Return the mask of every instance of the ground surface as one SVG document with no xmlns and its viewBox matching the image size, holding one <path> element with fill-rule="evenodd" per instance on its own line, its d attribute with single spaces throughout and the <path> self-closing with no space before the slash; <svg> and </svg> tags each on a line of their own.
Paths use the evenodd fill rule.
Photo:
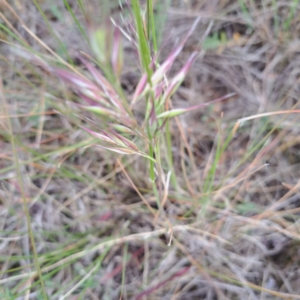
<svg viewBox="0 0 300 300">
<path fill-rule="evenodd" d="M 234 97 L 207 108 L 184 115 L 171 122 L 174 164 L 179 187 L 170 186 L 165 202 L 164 215 L 154 216 L 146 206 L 145 201 L 156 211 L 157 207 L 144 158 L 135 156 L 121 156 L 96 147 L 83 148 L 88 136 L 70 116 L 57 113 L 75 95 L 56 78 L 21 55 L 11 44 L 17 44 L 17 38 L 23 39 L 37 52 L 51 55 L 34 35 L 58 54 L 67 59 L 66 49 L 76 68 L 84 73 L 84 68 L 77 59 L 78 50 L 93 54 L 63 1 L 0 1 L 1 22 L 15 34 L 14 39 L 1 27 L 0 63 L 2 76 L 0 134 L 0 299 L 44 299 L 34 257 L 38 260 L 46 294 L 52 299 L 300 299 L 299 211 L 300 145 L 299 132 L 300 16 L 300 1 L 237 1 L 229 0 L 156 2 L 155 12 L 159 17 L 162 61 L 189 29 L 196 17 L 201 16 L 200 22 L 171 71 L 176 73 L 195 49 L 200 49 L 200 55 L 172 100 L 173 107 L 187 107 L 209 101 L 231 92 L 237 93 Z M 124 64 L 120 83 L 129 99 L 132 95 L 140 77 L 137 61 L 131 44 L 124 39 Z M 87 19 L 93 28 L 103 25 L 106 6 L 102 1 L 68 1 L 85 31 L 86 22 L 80 9 L 80 3 L 84 4 Z M 36 256 L 29 236 L 26 206 L 36 247 Z M 217 152 L 218 144 L 223 145 L 232 131 L 234 136 L 223 152 Z M 112 1 L 112 15 L 117 18 L 121 12 Z M 145 107 L 141 104 L 135 108 L 135 115 L 143 114 Z M 239 118 L 257 115 L 235 127 Z M 212 177 L 211 172 L 217 153 L 221 153 Z M 257 114 L 275 112 L 264 117 Z M 46 17 L 46 23 L 35 3 Z"/>
</svg>

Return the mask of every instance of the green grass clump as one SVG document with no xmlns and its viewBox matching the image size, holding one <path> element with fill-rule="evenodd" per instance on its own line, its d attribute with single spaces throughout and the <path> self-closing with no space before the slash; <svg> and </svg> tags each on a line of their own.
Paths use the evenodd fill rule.
<svg viewBox="0 0 300 300">
<path fill-rule="evenodd" d="M 267 295 L 278 298 L 293 297 L 298 300 L 296 285 L 281 278 L 295 275 L 293 249 L 286 246 L 298 241 L 297 172 L 287 161 L 300 162 L 297 147 L 300 142 L 297 136 L 297 82 L 293 48 L 281 49 L 270 37 L 280 38 L 281 31 L 295 30 L 299 1 L 279 4 L 275 1 L 264 1 L 261 5 L 251 1 L 221 1 L 213 8 L 200 1 L 116 1 L 91 3 L 83 0 L 52 2 L 34 0 L 31 4 L 38 26 L 24 22 L 24 6 L 17 1 L 13 4 L 3 1 L 3 5 L 12 16 L 1 15 L 0 29 L 5 41 L 4 53 L 1 57 L 7 77 L 0 86 L 1 98 L 0 140 L 2 145 L 0 177 L 3 182 L 1 188 L 0 245 L 5 251 L 0 256 L 0 299 L 148 299 L 153 298 L 188 299 L 205 297 L 209 299 L 266 299 Z M 72 33 L 66 37 L 56 24 L 72 24 Z M 133 92 L 128 91 L 130 83 L 123 82 L 134 73 Z M 174 33 L 173 22 L 183 30 Z M 75 36 L 81 42 L 77 48 Z M 289 8 L 281 11 L 280 6 Z"/>
</svg>

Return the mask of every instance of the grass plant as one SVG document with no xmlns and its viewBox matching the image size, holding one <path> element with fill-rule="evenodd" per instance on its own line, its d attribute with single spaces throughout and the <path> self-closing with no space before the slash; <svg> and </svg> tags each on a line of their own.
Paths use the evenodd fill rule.
<svg viewBox="0 0 300 300">
<path fill-rule="evenodd" d="M 299 2 L 264 0 L 260 5 L 253 1 L 215 1 L 214 5 L 201 1 L 57 1 L 2 1 L 0 60 L 1 71 L 0 158 L 0 299 L 300 299 L 298 266 L 299 222 L 299 141 L 299 90 L 297 45 Z"/>
</svg>

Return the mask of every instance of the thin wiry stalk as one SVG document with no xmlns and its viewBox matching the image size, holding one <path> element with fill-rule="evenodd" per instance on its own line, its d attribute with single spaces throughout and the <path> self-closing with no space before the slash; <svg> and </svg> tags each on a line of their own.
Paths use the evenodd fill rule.
<svg viewBox="0 0 300 300">
<path fill-rule="evenodd" d="M 7 120 L 8 130 L 10 137 L 14 159 L 16 165 L 15 166 L 16 171 L 22 199 L 24 212 L 25 214 L 27 225 L 28 235 L 29 235 L 32 248 L 35 265 L 39 279 L 41 287 L 43 298 L 47 300 L 48 298 L 45 288 L 44 282 L 40 266 L 38 259 L 38 255 L 35 243 L 34 236 L 31 225 L 31 221 L 27 204 L 26 197 L 25 188 L 23 182 L 22 175 L 19 162 L 19 157 L 12 125 L 10 117 L 8 117 Z M 3 103 L 3 108 L 5 115 L 9 116 L 8 108 L 8 104 L 5 96 L 2 83 L 2 78 L 0 81 L 0 93 Z"/>
<path fill-rule="evenodd" d="M 65 46 L 62 42 L 57 36 L 51 26 L 48 20 L 40 6 L 37 0 L 33 0 L 34 3 L 39 12 L 43 18 L 45 22 L 46 23 L 48 28 L 51 33 L 55 38 L 59 44 L 63 52 L 64 52 L 68 59 L 69 63 L 73 65 L 73 62 Z"/>
<path fill-rule="evenodd" d="M 64 3 L 67 8 L 67 9 L 70 13 L 72 17 L 80 31 L 83 36 L 88 44 L 89 44 L 89 40 L 85 32 L 80 23 L 76 17 L 72 9 L 67 1 L 68 0 L 64 0 Z M 82 8 L 82 5 L 79 6 Z"/>
</svg>

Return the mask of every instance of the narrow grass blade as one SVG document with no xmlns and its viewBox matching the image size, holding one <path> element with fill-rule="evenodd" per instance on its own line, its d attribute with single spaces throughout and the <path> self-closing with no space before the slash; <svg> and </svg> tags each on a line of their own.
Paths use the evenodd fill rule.
<svg viewBox="0 0 300 300">
<path fill-rule="evenodd" d="M 183 40 L 180 43 L 173 51 L 166 60 L 157 70 L 153 75 L 151 79 L 153 84 L 157 83 L 158 81 L 162 79 L 165 74 L 169 71 L 175 60 L 178 56 L 182 50 L 184 45 L 188 39 L 194 31 L 200 20 L 200 17 L 198 17 Z"/>
<path fill-rule="evenodd" d="M 67 1 L 68 0 L 63 0 L 65 5 L 67 9 L 71 15 L 73 19 L 80 31 L 83 36 L 88 44 L 90 44 L 89 41 L 89 40 L 85 32 L 80 23 L 76 17 L 72 9 Z"/>
<path fill-rule="evenodd" d="M 164 112 L 157 116 L 158 120 L 160 118 L 169 118 L 177 116 L 187 112 L 190 111 L 202 108 L 213 104 L 224 100 L 231 97 L 235 95 L 235 93 L 231 93 L 224 96 L 212 101 L 206 103 L 202 103 L 198 105 L 192 107 L 179 109 L 175 109 L 168 111 Z"/>
<path fill-rule="evenodd" d="M 143 68 L 146 72 L 148 76 L 149 81 L 152 74 L 150 73 L 152 73 L 149 67 L 151 60 L 150 48 L 146 38 L 141 13 L 141 8 L 138 0 L 132 0 L 132 4 L 133 12 L 135 20 L 136 27 L 139 45 L 139 56 L 141 60 L 141 64 Z"/>
</svg>

